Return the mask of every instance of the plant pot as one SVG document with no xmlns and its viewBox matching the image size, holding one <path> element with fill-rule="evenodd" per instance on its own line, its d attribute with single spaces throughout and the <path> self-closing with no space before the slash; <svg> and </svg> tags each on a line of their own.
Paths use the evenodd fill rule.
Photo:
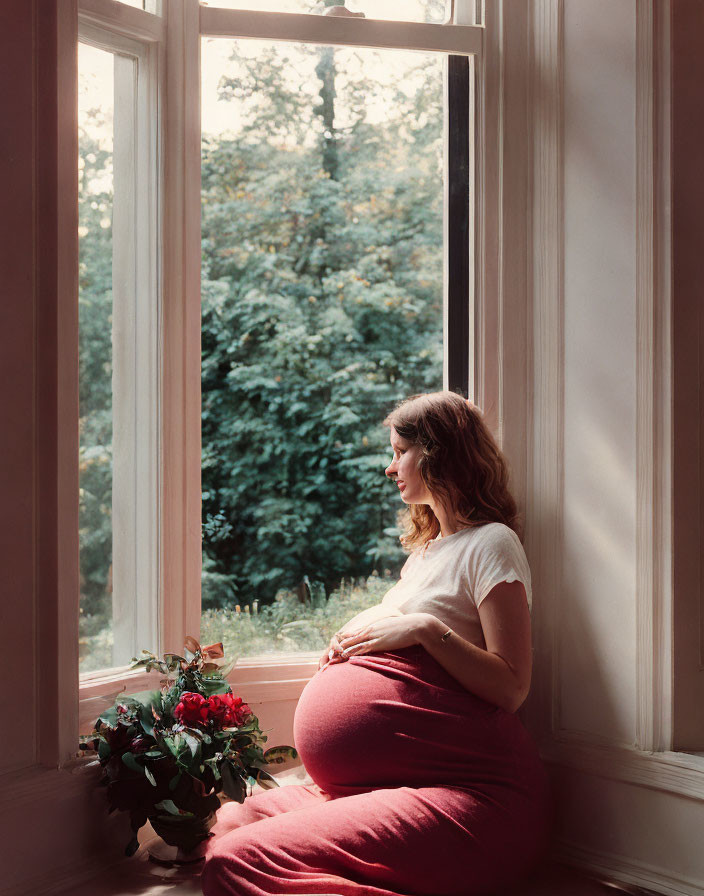
<svg viewBox="0 0 704 896">
<path fill-rule="evenodd" d="M 169 864 L 187 864 L 203 860 L 206 841 L 211 836 L 209 832 L 216 819 L 216 812 L 212 812 L 203 819 L 193 815 L 157 815 L 148 817 L 152 827 L 163 843 L 156 842 L 148 847 L 149 855 L 157 861 Z"/>
</svg>

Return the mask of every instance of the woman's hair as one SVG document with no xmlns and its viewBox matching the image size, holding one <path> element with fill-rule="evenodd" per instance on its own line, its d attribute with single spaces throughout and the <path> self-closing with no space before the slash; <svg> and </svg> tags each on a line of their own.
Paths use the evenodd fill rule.
<svg viewBox="0 0 704 896">
<path fill-rule="evenodd" d="M 492 522 L 502 522 L 520 535 L 516 503 L 509 490 L 509 476 L 506 462 L 485 422 L 479 409 L 456 393 L 443 391 L 413 396 L 400 404 L 384 421 L 384 425 L 393 426 L 401 438 L 420 447 L 419 473 L 429 491 L 453 512 L 461 527 L 473 527 Z M 409 550 L 421 546 L 439 534 L 441 525 L 429 505 L 412 504 L 404 514 L 405 533 L 400 540 Z"/>
</svg>

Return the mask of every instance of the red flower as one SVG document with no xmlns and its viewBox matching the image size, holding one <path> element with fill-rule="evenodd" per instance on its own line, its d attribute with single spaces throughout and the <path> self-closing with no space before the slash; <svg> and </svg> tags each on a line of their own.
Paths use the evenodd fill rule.
<svg viewBox="0 0 704 896">
<path fill-rule="evenodd" d="M 209 715 L 209 710 L 208 701 L 200 694 L 192 692 L 184 692 L 181 697 L 181 701 L 177 705 L 174 710 L 174 717 L 187 726 L 191 726 L 196 725 L 203 726 L 207 723 Z"/>
<path fill-rule="evenodd" d="M 221 694 L 211 696 L 209 700 L 211 716 L 217 728 L 238 727 L 242 725 L 247 717 L 251 715 L 251 710 L 249 706 L 243 702 L 240 697 L 236 697 L 231 694 Z"/>
<path fill-rule="evenodd" d="M 252 714 L 252 709 L 239 698 L 229 694 L 212 695 L 208 700 L 199 694 L 190 692 L 184 692 L 179 703 L 174 710 L 174 717 L 185 725 L 190 726 L 197 725 L 203 727 L 210 723 L 217 729 L 241 726 Z"/>
</svg>

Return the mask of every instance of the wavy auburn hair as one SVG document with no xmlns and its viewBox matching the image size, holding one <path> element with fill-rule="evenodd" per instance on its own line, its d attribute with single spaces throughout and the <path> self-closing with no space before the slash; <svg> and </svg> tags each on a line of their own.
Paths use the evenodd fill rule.
<svg viewBox="0 0 704 896">
<path fill-rule="evenodd" d="M 516 503 L 509 490 L 509 475 L 506 462 L 485 422 L 479 409 L 456 393 L 444 391 L 413 396 L 403 402 L 385 418 L 384 425 L 394 428 L 401 438 L 420 447 L 419 473 L 431 494 L 451 510 L 461 527 L 474 527 L 493 522 L 503 523 L 521 536 Z M 400 540 L 405 548 L 412 549 L 422 546 L 440 533 L 440 524 L 429 505 L 413 504 L 404 513 L 405 533 Z"/>
</svg>

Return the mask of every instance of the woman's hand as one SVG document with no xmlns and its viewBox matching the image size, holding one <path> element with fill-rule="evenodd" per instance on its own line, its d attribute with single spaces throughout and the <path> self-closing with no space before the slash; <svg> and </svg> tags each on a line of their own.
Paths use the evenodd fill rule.
<svg viewBox="0 0 704 896">
<path fill-rule="evenodd" d="M 341 642 L 343 638 L 367 629 L 370 624 L 390 618 L 409 619 L 397 609 L 386 608 L 379 604 L 363 610 L 344 624 L 340 630 L 333 635 L 327 648 L 319 660 L 318 666 L 319 670 L 329 663 L 341 662 L 347 659 L 347 654 L 343 656 Z"/>
<path fill-rule="evenodd" d="M 346 659 L 354 655 L 380 652 L 400 649 L 418 644 L 429 620 L 435 620 L 431 614 L 423 613 L 411 613 L 387 617 L 369 622 L 356 630 L 345 630 L 339 634 L 340 659 Z"/>
<path fill-rule="evenodd" d="M 319 670 L 329 663 L 341 662 L 343 658 L 341 655 L 342 648 L 340 642 L 341 632 L 337 632 L 331 638 L 329 644 L 322 656 L 319 658 L 318 669 Z"/>
</svg>

